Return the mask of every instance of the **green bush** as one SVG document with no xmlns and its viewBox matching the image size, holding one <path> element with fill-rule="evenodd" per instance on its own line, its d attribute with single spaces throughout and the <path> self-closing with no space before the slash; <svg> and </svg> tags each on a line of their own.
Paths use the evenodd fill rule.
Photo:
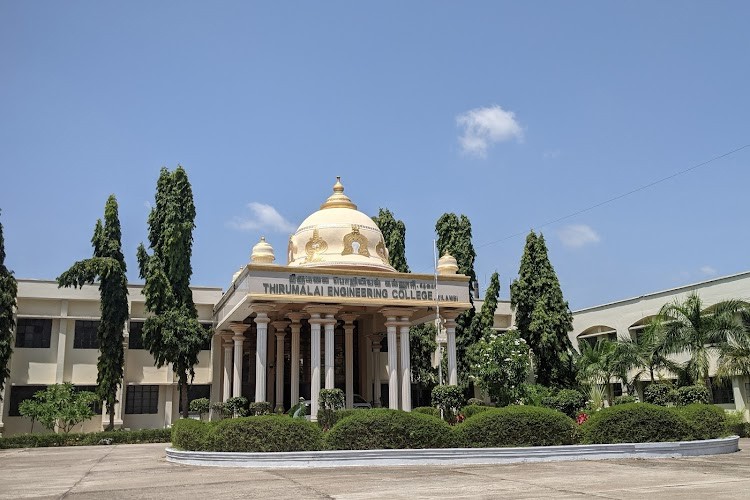
<svg viewBox="0 0 750 500">
<path fill-rule="evenodd" d="M 368 409 L 362 408 L 355 408 L 351 409 L 343 409 L 333 410 L 319 409 L 317 423 L 322 429 L 327 430 L 334 426 L 339 421 L 361 411 L 365 411 Z"/>
<path fill-rule="evenodd" d="M 432 405 L 443 411 L 443 418 L 446 420 L 452 420 L 455 416 L 455 412 L 463 406 L 464 397 L 463 392 L 459 386 L 451 385 L 439 385 L 434 387 L 431 394 L 431 399 Z"/>
<path fill-rule="evenodd" d="M 621 395 L 623 396 L 615 397 L 613 403 L 614 405 L 635 403 L 639 402 L 637 397 L 632 395 Z"/>
<path fill-rule="evenodd" d="M 174 448 L 185 450 L 207 450 L 211 448 L 210 437 L 210 430 L 214 423 L 205 423 L 201 421 L 192 419 L 180 419 L 172 425 L 172 444 Z"/>
<path fill-rule="evenodd" d="M 243 417 L 248 415 L 248 401 L 245 397 L 239 396 L 235 396 L 227 399 L 224 403 L 224 413 L 226 416 L 237 417 Z"/>
<path fill-rule="evenodd" d="M 750 436 L 750 423 L 744 422 L 743 411 L 732 411 L 726 413 L 727 426 L 727 430 L 730 435 L 736 435 L 742 438 Z"/>
<path fill-rule="evenodd" d="M 502 408 L 494 408 L 480 413 L 467 420 L 456 428 L 457 437 L 461 446 L 474 448 L 489 447 L 544 446 L 573 444 L 575 442 L 576 428 L 575 422 L 563 413 L 552 409 L 532 406 L 509 406 Z"/>
<path fill-rule="evenodd" d="M 692 435 L 692 430 L 688 421 L 673 409 L 646 403 L 634 403 L 614 406 L 606 408 L 592 414 L 588 420 L 579 427 L 583 443 L 587 444 L 608 443 L 633 443 L 689 440 Z"/>
<path fill-rule="evenodd" d="M 492 407 L 479 405 L 471 405 L 471 404 L 462 408 L 460 412 L 463 416 L 467 419 L 475 415 L 494 408 Z"/>
<path fill-rule="evenodd" d="M 316 424 L 300 419 L 291 419 L 286 416 L 272 415 L 228 419 L 213 423 L 205 422 L 184 423 L 180 421 L 175 424 L 173 434 L 173 445 L 181 449 L 196 451 L 261 452 L 273 452 L 318 450 L 322 448 L 322 432 Z"/>
<path fill-rule="evenodd" d="M 723 409 L 714 405 L 695 403 L 686 406 L 677 408 L 676 411 L 687 420 L 690 425 L 692 432 L 692 438 L 698 440 L 720 438 L 728 433 L 726 413 Z"/>
<path fill-rule="evenodd" d="M 653 383 L 644 388 L 644 402 L 661 406 L 667 406 L 674 402 L 675 393 L 673 388 L 669 385 L 661 383 Z"/>
<path fill-rule="evenodd" d="M 523 405 L 542 406 L 542 398 L 553 396 L 553 390 L 550 388 L 540 384 L 531 384 L 525 383 L 520 385 L 519 390 L 520 400 Z"/>
<path fill-rule="evenodd" d="M 452 447 L 455 442 L 452 427 L 438 418 L 420 413 L 386 409 L 375 409 L 357 412 L 340 421 L 324 436 L 328 449 L 400 449 L 443 448 Z"/>
<path fill-rule="evenodd" d="M 687 406 L 696 403 L 709 404 L 710 399 L 708 390 L 706 387 L 698 385 L 694 385 L 692 386 L 686 386 L 678 388 L 675 392 L 674 403 L 679 406 Z"/>
<path fill-rule="evenodd" d="M 542 398 L 542 406 L 560 411 L 570 417 L 574 419 L 579 410 L 583 409 L 586 403 L 586 397 L 579 391 L 571 389 L 562 389 L 555 395 Z"/>
<path fill-rule="evenodd" d="M 249 404 L 249 408 L 248 412 L 250 416 L 270 415 L 272 412 L 272 406 L 270 402 L 254 402 Z"/>
<path fill-rule="evenodd" d="M 467 405 L 481 406 L 487 406 L 487 405 L 483 399 L 475 398 L 469 398 L 467 402 Z"/>
<path fill-rule="evenodd" d="M 171 429 L 143 429 L 130 431 L 119 430 L 115 431 L 84 433 L 56 434 L 52 433 L 38 434 L 19 434 L 0 438 L 0 449 L 9 448 L 23 448 L 69 446 L 139 443 L 169 443 L 171 439 Z"/>
<path fill-rule="evenodd" d="M 438 408 L 432 407 L 416 407 L 418 408 L 413 408 L 412 411 L 413 412 L 424 414 L 440 418 L 440 412 Z"/>
<path fill-rule="evenodd" d="M 208 413 L 211 405 L 209 398 L 198 398 L 190 401 L 189 406 L 189 411 L 193 413 L 198 413 L 200 418 L 202 419 L 204 414 Z"/>
</svg>

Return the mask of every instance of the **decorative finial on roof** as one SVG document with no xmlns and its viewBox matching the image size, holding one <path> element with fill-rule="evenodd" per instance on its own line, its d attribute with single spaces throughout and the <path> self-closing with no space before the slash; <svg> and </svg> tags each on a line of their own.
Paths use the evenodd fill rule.
<svg viewBox="0 0 750 500">
<path fill-rule="evenodd" d="M 320 209 L 337 208 L 348 208 L 356 210 L 357 208 L 350 198 L 344 194 L 344 187 L 341 181 L 341 176 L 336 176 L 337 180 L 333 187 L 333 194 L 321 205 Z"/>
</svg>

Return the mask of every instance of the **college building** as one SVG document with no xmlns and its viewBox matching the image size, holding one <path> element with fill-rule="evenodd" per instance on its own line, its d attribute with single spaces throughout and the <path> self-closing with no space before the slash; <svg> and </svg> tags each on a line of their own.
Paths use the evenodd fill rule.
<svg viewBox="0 0 750 500">
<path fill-rule="evenodd" d="M 214 333 L 200 354 L 188 400 L 205 397 L 214 402 L 241 395 L 254 402 L 270 402 L 276 409 L 287 409 L 301 398 L 309 400 L 313 418 L 317 413 L 320 388 L 342 388 L 348 408 L 353 406 L 357 394 L 374 405 L 409 410 L 413 409 L 410 358 L 409 327 L 442 318 L 440 341 L 447 351 L 446 383 L 457 383 L 455 318 L 471 306 L 467 276 L 459 275 L 455 259 L 447 254 L 439 259 L 435 275 L 399 273 L 391 266 L 383 235 L 370 217 L 359 211 L 338 179 L 332 193 L 316 212 L 312 213 L 289 239 L 284 264 L 277 263 L 275 250 L 263 238 L 253 247 L 249 262 L 235 273 L 228 288 L 192 287 L 199 320 Z M 0 433 L 6 435 L 31 431 L 31 422 L 19 414 L 20 403 L 48 385 L 70 381 L 80 390 L 93 390 L 97 381 L 99 290 L 95 285 L 76 289 L 57 288 L 57 282 L 19 279 L 14 350 L 0 408 Z M 116 428 L 167 428 L 181 413 L 177 380 L 170 366 L 155 368 L 153 356 L 143 347 L 141 332 L 147 315 L 142 285 L 128 285 L 130 318 L 124 330 L 125 366 L 115 417 Z M 750 272 L 575 311 L 571 343 L 608 338 L 635 338 L 662 305 L 695 290 L 708 305 L 729 298 L 750 299 Z M 737 377 L 728 384 L 716 384 L 714 394 L 724 408 L 746 410 L 750 387 L 747 378 Z M 494 327 L 502 331 L 513 327 L 513 313 L 507 300 L 498 303 Z M 101 430 L 110 420 L 104 413 L 75 428 L 84 431 Z M 614 380 L 616 394 L 623 389 Z"/>
</svg>

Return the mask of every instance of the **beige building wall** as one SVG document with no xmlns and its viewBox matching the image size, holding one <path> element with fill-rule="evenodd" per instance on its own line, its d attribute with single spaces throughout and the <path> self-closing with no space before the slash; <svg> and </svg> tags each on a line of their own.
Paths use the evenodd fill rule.
<svg viewBox="0 0 750 500">
<path fill-rule="evenodd" d="M 44 319 L 52 322 L 49 348 L 14 347 L 3 400 L 0 404 L 0 431 L 5 435 L 29 431 L 32 423 L 24 417 L 9 415 L 14 388 L 29 386 L 43 386 L 65 382 L 80 386 L 96 386 L 98 349 L 74 349 L 76 321 L 98 321 L 100 316 L 98 285 L 86 286 L 81 290 L 58 288 L 55 281 L 29 280 L 19 279 L 16 318 Z M 177 384 L 170 366 L 155 368 L 153 357 L 144 349 L 128 349 L 129 324 L 124 333 L 126 338 L 124 383 L 116 420 L 123 428 L 159 428 L 169 426 L 178 416 L 179 401 Z M 128 414 L 125 410 L 125 400 L 128 387 L 158 385 L 158 414 Z M 221 288 L 193 287 L 193 296 L 201 322 L 212 323 L 213 307 L 221 296 Z M 193 385 L 212 385 L 214 378 L 211 361 L 216 342 L 212 342 L 212 350 L 201 351 Z M 145 299 L 140 285 L 128 285 L 131 321 L 143 321 L 145 317 Z M 103 413 L 76 427 L 75 431 L 98 431 L 108 422 L 108 416 Z M 41 426 L 35 423 L 34 432 L 42 432 Z"/>
</svg>

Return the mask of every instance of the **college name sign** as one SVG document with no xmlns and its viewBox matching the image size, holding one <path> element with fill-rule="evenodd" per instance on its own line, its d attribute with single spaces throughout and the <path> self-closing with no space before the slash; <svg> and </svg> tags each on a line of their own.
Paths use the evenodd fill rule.
<svg viewBox="0 0 750 500">
<path fill-rule="evenodd" d="M 404 301 L 464 303 L 469 302 L 468 282 L 460 280 L 438 280 L 438 284 L 422 275 L 417 278 L 407 279 L 408 275 L 401 274 L 397 277 L 364 275 L 346 275 L 310 273 L 251 272 L 247 277 L 243 287 L 251 295 L 276 296 L 294 298 L 311 298 L 324 297 L 329 299 L 345 299 L 349 300 L 366 299 L 388 302 Z"/>
</svg>

